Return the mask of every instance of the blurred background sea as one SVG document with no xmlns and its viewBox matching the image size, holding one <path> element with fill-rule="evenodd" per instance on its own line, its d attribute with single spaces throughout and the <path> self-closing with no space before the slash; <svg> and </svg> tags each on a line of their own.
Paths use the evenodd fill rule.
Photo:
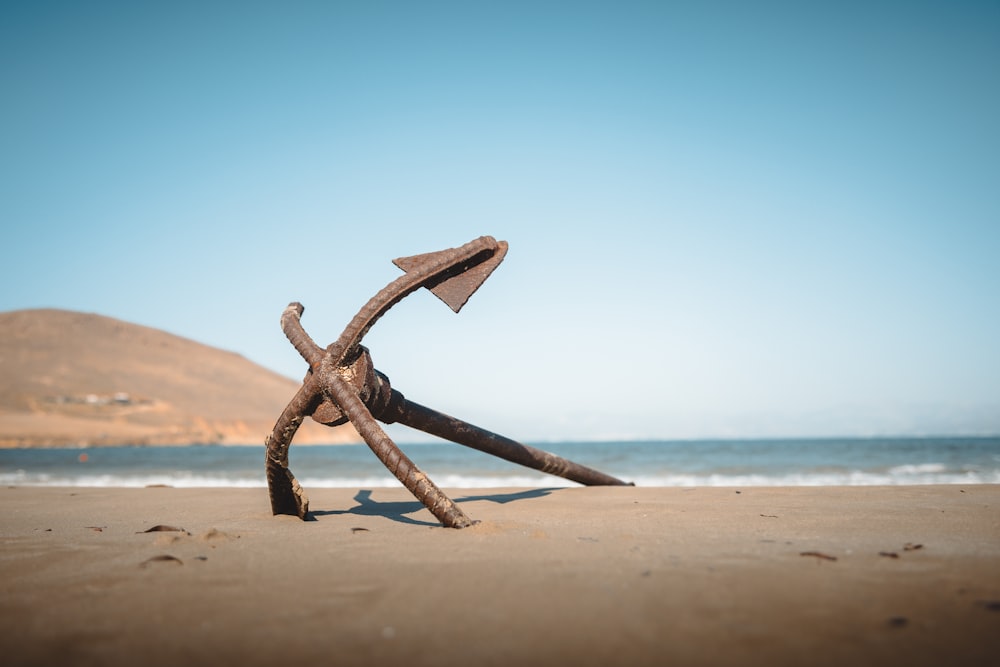
<svg viewBox="0 0 1000 667">
<path fill-rule="evenodd" d="M 534 446 L 644 487 L 961 484 L 1000 483 L 1000 437 L 902 438 L 564 442 L 530 443 Z M 180 487 L 265 487 L 264 447 L 204 446 L 184 447 L 138 447 L 0 450 L 0 484 L 37 486 L 143 487 L 151 484 Z M 571 486 L 575 483 L 531 470 L 495 457 L 451 443 L 400 444 L 401 449 L 439 486 L 445 488 L 533 487 Z M 361 488 L 395 486 L 399 484 L 365 445 L 292 446 L 289 466 L 303 486 Z"/>
</svg>

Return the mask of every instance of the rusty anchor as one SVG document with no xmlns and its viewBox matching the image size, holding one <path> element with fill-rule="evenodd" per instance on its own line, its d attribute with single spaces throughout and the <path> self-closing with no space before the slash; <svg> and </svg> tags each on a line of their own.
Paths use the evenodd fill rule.
<svg viewBox="0 0 1000 667">
<path fill-rule="evenodd" d="M 338 339 L 323 350 L 304 331 L 300 319 L 304 309 L 300 303 L 292 303 L 282 312 L 281 327 L 288 339 L 309 365 L 303 384 L 281 414 L 266 441 L 266 473 L 273 514 L 291 514 L 306 520 L 309 510 L 308 498 L 288 467 L 289 448 L 299 425 L 308 416 L 320 423 L 334 427 L 350 421 L 374 453 L 397 478 L 445 527 L 462 528 L 475 523 L 417 467 L 376 422 L 399 423 L 500 458 L 586 485 L 627 485 L 623 481 L 550 453 L 520 443 L 410 401 L 390 386 L 389 378 L 374 368 L 369 351 L 359 343 L 375 322 L 394 305 L 413 292 L 425 286 L 457 313 L 503 260 L 508 244 L 485 235 L 457 248 L 397 259 L 392 262 L 405 273 L 378 292 L 353 318 Z"/>
</svg>

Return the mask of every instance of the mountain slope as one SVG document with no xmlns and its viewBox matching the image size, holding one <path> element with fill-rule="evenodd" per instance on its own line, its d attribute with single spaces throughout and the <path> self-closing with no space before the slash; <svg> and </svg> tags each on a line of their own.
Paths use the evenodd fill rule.
<svg viewBox="0 0 1000 667">
<path fill-rule="evenodd" d="M 300 384 L 268 370 L 240 356 L 161 331 L 98 315 L 51 309 L 0 312 L 0 446 L 30 446 L 223 443 L 228 444 L 262 444 L 282 410 Z M 293 442 L 300 444 L 357 442 L 361 440 L 351 426 L 332 429 L 306 420 Z"/>
</svg>

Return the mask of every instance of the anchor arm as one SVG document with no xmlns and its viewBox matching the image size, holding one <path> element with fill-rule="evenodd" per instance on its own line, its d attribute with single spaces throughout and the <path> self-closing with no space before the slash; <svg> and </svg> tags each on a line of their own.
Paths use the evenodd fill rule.
<svg viewBox="0 0 1000 667">
<path fill-rule="evenodd" d="M 317 383 L 314 376 L 310 375 L 283 411 L 265 441 L 265 468 L 273 514 L 284 514 L 295 515 L 304 520 L 308 516 L 309 502 L 303 490 L 288 467 L 288 451 L 294 436 L 305 417 L 313 412 L 319 397 Z"/>
<path fill-rule="evenodd" d="M 459 247 L 415 257 L 397 260 L 397 264 L 403 267 L 406 273 L 390 283 L 369 300 L 350 322 L 338 339 L 326 348 L 327 356 L 334 365 L 339 364 L 345 356 L 389 309 L 408 295 L 422 287 L 428 287 L 437 294 L 448 286 L 456 286 L 466 299 L 489 275 L 506 253 L 507 245 L 505 241 L 496 241 L 493 237 L 483 236 Z M 458 312 L 465 300 L 455 306 L 456 298 L 443 299 Z M 477 267 L 485 267 L 481 272 L 474 272 Z"/>
<path fill-rule="evenodd" d="M 398 480 L 446 527 L 463 528 L 475 523 L 419 469 L 395 444 L 381 428 L 358 396 L 356 390 L 335 374 L 329 376 L 327 387 L 339 407 L 343 410 L 371 450 Z"/>
</svg>

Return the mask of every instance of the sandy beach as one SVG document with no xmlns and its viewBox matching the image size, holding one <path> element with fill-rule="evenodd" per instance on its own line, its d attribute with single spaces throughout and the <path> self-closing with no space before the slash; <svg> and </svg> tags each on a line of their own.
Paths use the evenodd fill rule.
<svg viewBox="0 0 1000 667">
<path fill-rule="evenodd" d="M 0 650 L 5 665 L 335 664 L 340 665 L 987 665 L 1000 656 L 1000 486 L 972 486 L 743 488 L 602 488 L 451 490 L 450 494 L 480 524 L 464 530 L 444 529 L 403 489 L 310 489 L 314 521 L 271 516 L 266 489 L 86 488 L 13 487 L 0 489 L 3 511 L 0 559 Z"/>
</svg>

